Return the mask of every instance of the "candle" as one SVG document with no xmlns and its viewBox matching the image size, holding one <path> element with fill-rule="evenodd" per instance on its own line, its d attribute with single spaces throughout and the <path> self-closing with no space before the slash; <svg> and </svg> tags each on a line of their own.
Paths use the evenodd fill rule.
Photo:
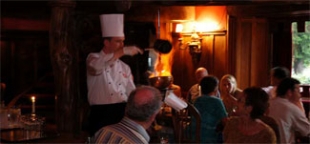
<svg viewBox="0 0 310 144">
<path fill-rule="evenodd" d="M 198 88 L 199 96 L 201 96 L 201 86 L 199 84 Z"/>
<path fill-rule="evenodd" d="M 31 97 L 32 105 L 32 112 L 34 115 L 35 111 L 35 96 L 33 96 Z"/>
</svg>

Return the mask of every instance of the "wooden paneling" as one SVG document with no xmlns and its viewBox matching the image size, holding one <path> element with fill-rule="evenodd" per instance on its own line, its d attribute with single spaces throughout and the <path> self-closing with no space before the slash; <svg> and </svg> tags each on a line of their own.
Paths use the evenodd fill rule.
<svg viewBox="0 0 310 144">
<path fill-rule="evenodd" d="M 182 90 L 186 90 L 187 91 L 190 84 L 192 84 L 195 80 L 195 78 L 194 77 L 190 77 L 188 76 L 193 75 L 193 70 L 192 72 L 193 66 L 191 57 L 189 53 L 189 49 L 182 49 L 184 50 L 179 49 L 179 44 L 177 38 L 173 37 L 172 44 L 173 42 L 173 53 L 172 72 L 171 70 L 173 77 L 174 75 L 174 83 L 180 86 Z"/>
<path fill-rule="evenodd" d="M 39 78 L 43 76 L 46 72 L 51 70 L 49 55 L 48 42 L 48 34 L 33 34 L 29 33 L 26 35 L 22 33 L 17 32 L 13 34 L 11 32 L 2 33 L 1 46 L 1 81 L 7 84 L 6 94 L 5 98 L 6 102 L 10 101 L 13 97 L 20 93 L 36 82 Z"/>
<path fill-rule="evenodd" d="M 238 28 L 237 37 L 236 56 L 236 76 L 237 82 L 240 88 L 244 88 L 248 86 L 249 86 L 250 82 L 250 75 L 249 77 L 250 71 L 250 66 L 251 64 L 249 60 L 250 60 L 251 54 L 250 55 L 251 48 L 252 24 L 250 20 L 238 20 Z"/>
<path fill-rule="evenodd" d="M 228 51 L 226 45 L 226 37 L 224 36 L 214 36 L 214 48 L 216 48 L 216 50 L 214 50 L 214 75 L 220 78 L 224 75 L 228 73 Z"/>
<path fill-rule="evenodd" d="M 214 36 L 207 36 L 204 38 L 203 49 L 203 54 L 205 50 L 205 54 L 202 60 L 202 62 L 201 66 L 205 67 L 206 68 L 207 68 L 209 74 L 214 74 L 214 54 L 213 56 L 214 51 L 216 48 L 214 46 Z"/>
<path fill-rule="evenodd" d="M 192 85 L 196 83 L 195 76 L 195 71 L 197 68 L 202 66 L 206 68 L 210 74 L 217 76 L 219 78 L 228 72 L 228 68 L 227 64 L 228 58 L 228 52 L 226 44 L 226 35 L 212 35 L 208 36 L 203 36 L 202 45 L 202 52 L 201 56 L 200 61 L 194 62 L 192 57 L 189 52 L 188 48 L 182 50 L 178 48 L 178 43 L 177 38 L 173 38 L 174 54 L 173 59 L 172 74 L 175 79 L 175 83 L 181 86 L 182 90 L 187 91 Z M 186 41 L 188 38 L 183 39 Z"/>
<path fill-rule="evenodd" d="M 237 36 L 236 38 L 237 30 L 237 18 L 232 16 L 228 16 L 228 30 L 227 28 L 228 35 L 227 33 L 228 39 L 227 37 L 228 41 L 227 49 L 228 57 L 228 73 L 229 73 L 235 76 L 236 74 L 236 50 Z"/>
<path fill-rule="evenodd" d="M 268 82 L 269 76 L 268 77 L 270 59 L 269 56 L 269 50 L 270 50 L 269 46 L 267 42 L 269 38 L 268 31 L 268 26 L 265 20 L 257 19 L 253 19 L 252 36 L 252 40 L 251 59 L 250 86 L 267 86 Z"/>
<path fill-rule="evenodd" d="M 238 40 L 236 46 L 236 77 L 239 87 L 243 89 L 250 86 L 265 86 L 268 84 L 268 80 L 269 76 L 268 77 L 270 58 L 270 53 L 271 51 L 268 44 L 269 43 L 268 24 L 264 19 L 258 19 L 252 18 L 254 19 L 239 19 L 238 22 L 237 38 Z"/>
</svg>

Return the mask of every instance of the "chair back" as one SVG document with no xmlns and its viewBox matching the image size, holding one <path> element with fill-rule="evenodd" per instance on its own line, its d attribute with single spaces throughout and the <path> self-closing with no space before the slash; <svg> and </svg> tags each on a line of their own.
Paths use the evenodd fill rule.
<svg viewBox="0 0 310 144">
<path fill-rule="evenodd" d="M 188 106 L 184 109 L 179 111 L 179 112 L 174 111 L 173 114 L 173 120 L 174 132 L 176 143 L 200 143 L 201 133 L 201 116 L 199 112 L 194 106 L 194 105 L 188 102 L 187 101 Z M 192 120 L 194 117 L 196 125 L 194 127 L 190 124 L 192 124 Z M 193 129 L 195 129 L 195 135 L 192 134 Z"/>
<path fill-rule="evenodd" d="M 277 123 L 272 117 L 267 116 L 264 116 L 260 117 L 261 122 L 262 121 L 270 127 L 272 128 L 275 133 L 277 139 L 277 143 L 281 143 L 280 140 L 280 136 L 279 127 Z"/>
</svg>

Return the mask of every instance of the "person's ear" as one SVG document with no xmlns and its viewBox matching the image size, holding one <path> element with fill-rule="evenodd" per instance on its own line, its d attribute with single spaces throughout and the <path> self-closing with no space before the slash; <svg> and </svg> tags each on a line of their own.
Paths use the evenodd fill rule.
<svg viewBox="0 0 310 144">
<path fill-rule="evenodd" d="M 103 44 L 105 45 L 103 46 L 108 46 L 110 42 L 108 39 L 104 39 Z"/>
<path fill-rule="evenodd" d="M 291 98 L 293 95 L 293 91 L 291 90 L 287 90 L 286 95 L 287 98 Z"/>
</svg>

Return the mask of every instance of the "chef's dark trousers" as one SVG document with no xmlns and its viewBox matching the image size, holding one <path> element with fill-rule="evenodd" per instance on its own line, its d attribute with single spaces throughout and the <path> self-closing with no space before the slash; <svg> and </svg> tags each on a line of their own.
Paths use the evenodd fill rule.
<svg viewBox="0 0 310 144">
<path fill-rule="evenodd" d="M 89 132 L 90 136 L 92 136 L 100 129 L 105 126 L 117 123 L 121 121 L 121 120 L 124 116 L 126 103 L 116 103 L 114 104 L 97 105 L 93 105 L 90 107 L 89 126 Z"/>
</svg>

